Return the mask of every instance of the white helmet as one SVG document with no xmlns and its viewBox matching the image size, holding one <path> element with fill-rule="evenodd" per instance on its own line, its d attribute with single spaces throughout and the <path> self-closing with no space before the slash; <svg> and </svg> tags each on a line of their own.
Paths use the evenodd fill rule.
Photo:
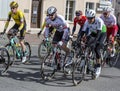
<svg viewBox="0 0 120 91">
<path fill-rule="evenodd" d="M 85 17 L 95 17 L 96 13 L 95 10 L 87 10 L 85 15 L 87 16 Z"/>
<path fill-rule="evenodd" d="M 47 9 L 47 14 L 50 15 L 56 13 L 57 9 L 54 7 L 52 6 Z"/>
<path fill-rule="evenodd" d="M 104 9 L 103 7 L 103 12 L 111 12 L 112 10 L 113 9 L 109 7 L 105 7 Z"/>
</svg>

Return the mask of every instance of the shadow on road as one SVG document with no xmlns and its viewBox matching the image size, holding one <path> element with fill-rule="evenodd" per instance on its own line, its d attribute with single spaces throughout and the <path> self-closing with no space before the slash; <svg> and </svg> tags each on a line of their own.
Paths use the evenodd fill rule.
<svg viewBox="0 0 120 91">
<path fill-rule="evenodd" d="M 22 70 L 16 72 L 12 71 L 8 71 L 7 74 L 8 75 L 4 75 L 0 76 L 3 77 L 12 78 L 12 79 L 26 82 L 34 82 L 49 86 L 60 87 L 72 87 L 73 85 L 72 81 L 71 76 L 70 76 L 66 78 L 61 75 L 56 75 L 53 79 L 46 81 L 43 80 L 40 75 L 40 72 L 33 72 L 35 73 L 28 71 L 30 72 L 20 71 Z"/>
</svg>

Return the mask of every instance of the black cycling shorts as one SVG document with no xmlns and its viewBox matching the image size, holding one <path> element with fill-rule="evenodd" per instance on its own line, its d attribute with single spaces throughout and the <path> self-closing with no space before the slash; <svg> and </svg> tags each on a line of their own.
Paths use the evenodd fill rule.
<svg viewBox="0 0 120 91">
<path fill-rule="evenodd" d="M 20 25 L 16 24 L 8 31 L 11 33 L 18 33 L 19 32 L 18 29 Z M 22 29 L 21 31 L 20 29 L 20 37 L 18 38 L 23 39 L 24 39 L 26 31 L 26 23 Z"/>
<path fill-rule="evenodd" d="M 61 32 L 57 31 L 56 31 L 53 38 L 53 43 L 55 44 L 62 40 L 62 38 L 64 31 Z"/>
</svg>

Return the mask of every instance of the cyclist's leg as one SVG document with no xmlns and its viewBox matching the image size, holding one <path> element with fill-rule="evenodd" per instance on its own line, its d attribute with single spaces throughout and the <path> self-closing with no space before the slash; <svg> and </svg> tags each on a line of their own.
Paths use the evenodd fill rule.
<svg viewBox="0 0 120 91">
<path fill-rule="evenodd" d="M 112 30 L 112 37 L 114 38 L 117 34 L 118 30 L 118 29 L 117 25 L 115 25 Z M 113 38 L 113 43 L 114 43 L 114 39 Z"/>
<path fill-rule="evenodd" d="M 115 44 L 114 39 L 115 41 L 115 36 L 117 35 L 118 29 L 117 25 L 114 25 L 112 29 L 112 33 L 111 36 L 113 36 L 109 39 L 112 41 L 112 52 L 111 56 L 113 57 L 115 53 Z"/>
<path fill-rule="evenodd" d="M 22 48 L 23 54 L 22 62 L 24 63 L 26 60 L 25 52 L 26 48 L 25 43 L 24 45 L 24 40 L 26 32 L 26 26 L 25 24 L 23 28 L 20 32 L 20 44 Z"/>
<path fill-rule="evenodd" d="M 62 40 L 63 32 L 56 31 L 54 36 L 53 39 L 53 44 L 57 44 L 58 42 Z M 63 43 L 61 46 L 62 49 L 67 53 L 68 53 L 68 48 L 66 48 L 66 43 Z"/>
<path fill-rule="evenodd" d="M 65 37 L 63 41 L 63 45 L 61 46 L 62 48 L 66 53 L 66 55 L 69 55 L 70 54 L 70 50 L 67 46 L 67 44 L 69 40 L 69 37 L 70 31 L 68 27 L 67 29 L 65 29 L 62 37 L 64 36 Z M 62 38 L 60 39 L 62 40 Z"/>
<path fill-rule="evenodd" d="M 107 43 L 109 40 L 110 36 L 112 33 L 111 28 L 108 28 L 107 26 Z"/>
<path fill-rule="evenodd" d="M 61 40 L 63 33 L 63 32 L 56 31 L 53 38 L 52 45 L 53 43 L 53 49 L 60 40 L 61 42 Z M 59 61 L 58 64 L 56 59 L 55 61 L 57 65 L 57 69 L 60 70 L 61 69 Z"/>
<path fill-rule="evenodd" d="M 96 75 L 96 78 L 98 78 L 101 72 L 101 52 L 100 52 L 104 43 L 105 43 L 106 39 L 106 33 L 101 33 L 100 38 L 99 36 L 98 42 L 95 47 L 96 57 L 96 67 L 95 65 L 96 73 L 95 71 Z"/>
<path fill-rule="evenodd" d="M 98 43 L 97 42 L 95 50 L 96 54 L 96 59 L 97 57 L 96 62 L 96 63 L 101 65 L 101 54 L 100 50 L 103 49 L 105 41 L 106 41 L 106 33 L 101 33 L 100 38 L 99 36 Z"/>
</svg>

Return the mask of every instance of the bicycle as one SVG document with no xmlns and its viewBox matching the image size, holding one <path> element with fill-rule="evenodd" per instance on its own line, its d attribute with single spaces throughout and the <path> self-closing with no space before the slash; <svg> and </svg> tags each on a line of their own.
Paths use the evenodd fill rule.
<svg viewBox="0 0 120 91">
<path fill-rule="evenodd" d="M 8 70 L 10 62 L 10 57 L 8 52 L 6 48 L 2 47 L 0 47 L 0 74 L 2 74 L 6 72 Z M 0 38 L 4 38 L 2 37 L 0 36 Z"/>
<path fill-rule="evenodd" d="M 11 36 L 10 34 L 10 39 L 8 44 L 5 45 L 5 46 L 9 53 L 11 62 L 10 64 L 12 65 L 15 61 L 17 59 L 23 60 L 22 59 L 23 53 L 22 52 L 22 48 L 18 41 L 19 41 L 19 36 L 15 35 L 17 34 L 12 34 Z M 27 57 L 26 61 L 27 60 L 26 62 L 30 60 L 31 54 L 31 48 L 29 43 L 25 41 L 24 43 L 26 47 L 25 54 L 25 56 Z"/>
<path fill-rule="evenodd" d="M 54 48 L 52 46 L 52 51 L 49 52 L 46 57 L 42 60 L 41 67 L 41 75 L 42 79 L 47 80 L 49 80 L 54 77 L 55 73 L 56 72 L 60 70 L 63 70 L 61 71 L 65 74 L 63 75 L 71 74 L 72 72 L 72 61 L 71 62 L 67 62 L 70 61 L 66 59 L 66 55 L 64 51 L 62 51 L 59 45 L 60 41 L 58 44 L 56 44 Z M 73 57 L 71 57 L 70 60 L 72 60 L 71 58 Z"/>
<path fill-rule="evenodd" d="M 75 85 L 75 86 L 81 83 L 84 78 L 85 73 L 84 75 L 85 72 L 85 69 L 83 65 L 81 65 L 82 60 L 81 62 L 82 58 L 82 53 L 84 49 L 84 48 L 81 44 L 81 43 L 77 41 L 73 41 L 72 39 L 72 49 L 74 52 L 74 57 L 73 66 L 72 70 L 73 68 L 72 77 L 73 85 Z"/>
<path fill-rule="evenodd" d="M 89 74 L 90 71 L 92 76 L 92 79 L 95 79 L 95 70 L 94 66 L 96 61 L 96 58 L 93 46 L 92 44 L 88 46 L 89 45 L 86 45 L 83 41 L 79 41 L 79 42 L 72 45 L 74 50 L 75 58 L 76 58 L 73 64 L 73 68 L 72 77 L 73 83 L 75 86 L 81 83 L 84 78 L 85 78 L 85 74 Z"/>
</svg>

